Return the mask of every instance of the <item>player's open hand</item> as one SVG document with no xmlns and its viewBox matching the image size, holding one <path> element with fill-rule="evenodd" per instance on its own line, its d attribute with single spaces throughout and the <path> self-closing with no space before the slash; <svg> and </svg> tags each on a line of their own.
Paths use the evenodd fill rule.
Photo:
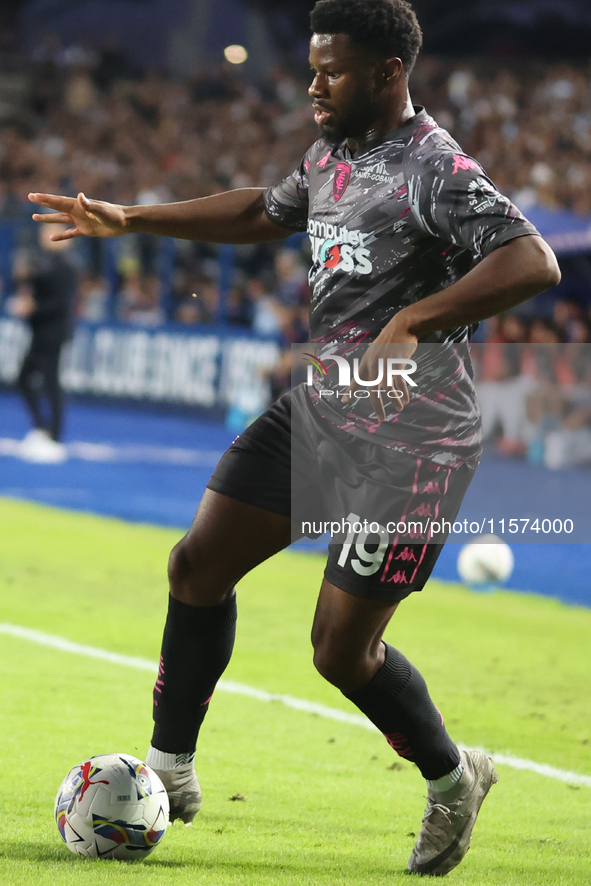
<svg viewBox="0 0 591 886">
<path fill-rule="evenodd" d="M 124 206 L 89 199 L 81 192 L 75 198 L 38 193 L 30 193 L 27 198 L 34 203 L 55 211 L 47 214 L 36 213 L 32 215 L 33 220 L 46 224 L 68 225 L 67 229 L 53 234 L 50 239 L 56 241 L 67 240 L 82 236 L 105 237 L 117 237 L 129 232 L 129 223 L 126 217 Z"/>
<path fill-rule="evenodd" d="M 411 375 L 417 365 L 411 359 L 417 347 L 417 337 L 408 333 L 403 336 L 407 341 L 392 342 L 387 326 L 377 339 L 368 346 L 359 364 L 357 379 L 364 381 L 363 385 L 354 378 L 340 401 L 345 404 L 349 403 L 358 389 L 369 390 L 369 399 L 377 418 L 380 423 L 386 420 L 385 403 L 392 403 L 395 410 L 400 413 L 410 401 L 409 385 L 414 384 Z M 366 383 L 371 380 L 376 380 L 371 386 Z"/>
</svg>

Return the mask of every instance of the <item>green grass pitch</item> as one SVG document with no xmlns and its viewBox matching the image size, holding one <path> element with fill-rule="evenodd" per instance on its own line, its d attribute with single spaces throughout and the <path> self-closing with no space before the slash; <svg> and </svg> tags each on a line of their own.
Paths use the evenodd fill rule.
<svg viewBox="0 0 591 886">
<path fill-rule="evenodd" d="M 151 730 L 152 674 L 43 647 L 0 634 L 0 883 L 7 886 L 114 884 L 164 886 L 247 884 L 251 886 L 393 886 L 410 883 L 405 869 L 424 806 L 424 783 L 414 767 L 396 757 L 379 734 L 271 703 L 220 692 L 214 698 L 200 741 L 197 766 L 204 791 L 204 806 L 193 828 L 171 827 L 161 847 L 147 860 L 135 864 L 78 860 L 61 843 L 51 815 L 57 786 L 70 767 L 91 754 L 115 750 L 145 756 Z M 591 711 L 589 685 L 590 611 L 532 595 L 504 593 L 478 595 L 461 586 L 435 582 L 400 606 L 387 632 L 387 639 L 406 653 L 423 672 L 456 740 L 590 775 Z M 178 532 L 0 499 L 0 620 L 124 654 L 157 660 L 166 605 L 165 561 Z M 499 766 L 500 782 L 485 802 L 466 861 L 447 878 L 459 886 L 573 886 L 591 883 L 591 788 L 575 787 L 536 774 Z M 238 644 L 225 678 L 351 711 L 355 709 L 312 669 L 309 631 L 323 563 L 315 556 L 285 552 L 262 566 L 239 585 Z"/>
</svg>

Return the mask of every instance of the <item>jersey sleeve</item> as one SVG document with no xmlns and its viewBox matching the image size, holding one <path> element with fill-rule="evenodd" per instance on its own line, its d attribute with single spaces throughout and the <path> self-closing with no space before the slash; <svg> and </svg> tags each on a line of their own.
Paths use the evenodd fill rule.
<svg viewBox="0 0 591 886">
<path fill-rule="evenodd" d="M 416 222 L 425 232 L 462 248 L 469 249 L 477 258 L 483 258 L 502 245 L 518 237 L 529 235 L 539 235 L 537 229 L 524 217 L 516 206 L 498 190 L 476 161 L 466 155 L 446 153 L 435 159 L 434 163 L 420 169 L 414 169 L 408 179 L 408 186 L 410 207 Z"/>
<path fill-rule="evenodd" d="M 311 162 L 310 157 L 313 147 L 307 153 L 293 173 L 275 185 L 267 189 L 263 195 L 265 211 L 270 220 L 281 227 L 296 231 L 306 231 L 308 218 L 308 206 L 309 177 Z"/>
</svg>

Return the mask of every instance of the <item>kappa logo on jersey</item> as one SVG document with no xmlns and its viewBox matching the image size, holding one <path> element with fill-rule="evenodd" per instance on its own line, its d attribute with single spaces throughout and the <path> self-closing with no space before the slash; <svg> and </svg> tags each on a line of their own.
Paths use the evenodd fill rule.
<svg viewBox="0 0 591 886">
<path fill-rule="evenodd" d="M 481 177 L 479 177 L 470 182 L 468 189 L 468 202 L 471 208 L 477 213 L 482 213 L 487 209 L 493 207 L 502 197 L 491 184 Z"/>
<path fill-rule="evenodd" d="M 310 238 L 312 254 L 312 260 L 315 266 L 319 264 L 325 268 L 363 275 L 370 275 L 373 270 L 370 250 L 366 248 L 366 241 L 372 234 L 349 229 L 345 226 L 340 226 L 309 219 L 308 224 L 308 233 Z"/>
<path fill-rule="evenodd" d="M 380 183 L 394 183 L 396 180 L 396 176 L 388 174 L 387 166 L 385 160 L 364 168 L 356 168 L 356 176 L 359 178 L 363 178 Z"/>
<path fill-rule="evenodd" d="M 349 163 L 343 162 L 339 162 L 336 167 L 333 182 L 333 193 L 335 202 L 338 202 L 344 194 L 347 188 L 351 178 L 352 167 Z"/>
<path fill-rule="evenodd" d="M 454 155 L 453 159 L 454 163 L 454 167 L 451 175 L 456 175 L 461 170 L 466 170 L 481 169 L 480 165 L 470 157 L 461 155 Z"/>
</svg>

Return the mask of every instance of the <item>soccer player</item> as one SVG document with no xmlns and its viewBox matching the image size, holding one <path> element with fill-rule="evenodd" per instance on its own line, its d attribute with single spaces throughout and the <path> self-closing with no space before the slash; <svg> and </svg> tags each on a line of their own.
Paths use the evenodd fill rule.
<svg viewBox="0 0 591 886">
<path fill-rule="evenodd" d="M 50 228 L 39 228 L 39 250 L 22 277 L 18 281 L 20 285 L 13 312 L 27 323 L 31 330 L 31 340 L 17 379 L 17 385 L 28 407 L 34 425 L 21 443 L 19 454 L 27 460 L 43 463 L 59 463 L 67 459 L 67 449 L 61 441 L 64 398 L 59 376 L 59 364 L 63 347 L 71 335 L 74 299 L 77 285 L 76 263 L 67 255 L 74 243 L 70 240 L 56 241 L 50 238 Z M 47 401 L 47 415 L 43 415 L 43 400 Z"/>
<path fill-rule="evenodd" d="M 242 189 L 178 204 L 127 207 L 86 199 L 33 194 L 30 200 L 56 211 L 53 216 L 35 215 L 36 221 L 71 224 L 57 239 L 139 232 L 220 243 L 249 243 L 275 240 L 308 229 L 313 251 L 311 335 L 319 354 L 342 354 L 351 342 L 373 342 L 361 361 L 358 377 L 372 380 L 385 346 L 407 361 L 424 342 L 432 342 L 448 355 L 437 391 L 427 385 L 417 397 L 402 379 L 362 400 L 354 380 L 345 396 L 323 396 L 332 380 L 300 386 L 278 400 L 230 446 L 214 472 L 190 530 L 171 553 L 169 607 L 154 698 L 155 729 L 146 761 L 161 775 L 171 799 L 171 817 L 191 822 L 202 801 L 193 763 L 197 737 L 214 689 L 232 653 L 236 616 L 235 584 L 251 569 L 289 544 L 292 536 L 290 427 L 302 428 L 307 468 L 300 476 L 309 500 L 318 487 L 325 512 L 360 518 L 374 490 L 386 486 L 394 514 L 407 516 L 411 504 L 452 519 L 479 457 L 478 412 L 464 351 L 472 324 L 510 308 L 560 281 L 556 258 L 534 228 L 425 110 L 412 105 L 407 82 L 422 41 L 413 8 L 404 0 L 319 0 L 313 11 L 310 60 L 314 76 L 309 90 L 321 135 L 292 174 L 271 189 Z M 442 545 L 381 534 L 373 552 L 358 539 L 332 543 L 312 629 L 315 664 L 319 672 L 367 715 L 398 753 L 415 763 L 427 781 L 429 802 L 408 867 L 411 872 L 446 874 L 464 858 L 481 803 L 497 777 L 491 761 L 481 753 L 457 750 L 417 668 L 399 651 L 382 641 L 383 632 L 401 600 L 424 586 Z M 368 464 L 346 462 L 354 438 Z M 347 464 L 331 486 L 335 461 Z"/>
</svg>

